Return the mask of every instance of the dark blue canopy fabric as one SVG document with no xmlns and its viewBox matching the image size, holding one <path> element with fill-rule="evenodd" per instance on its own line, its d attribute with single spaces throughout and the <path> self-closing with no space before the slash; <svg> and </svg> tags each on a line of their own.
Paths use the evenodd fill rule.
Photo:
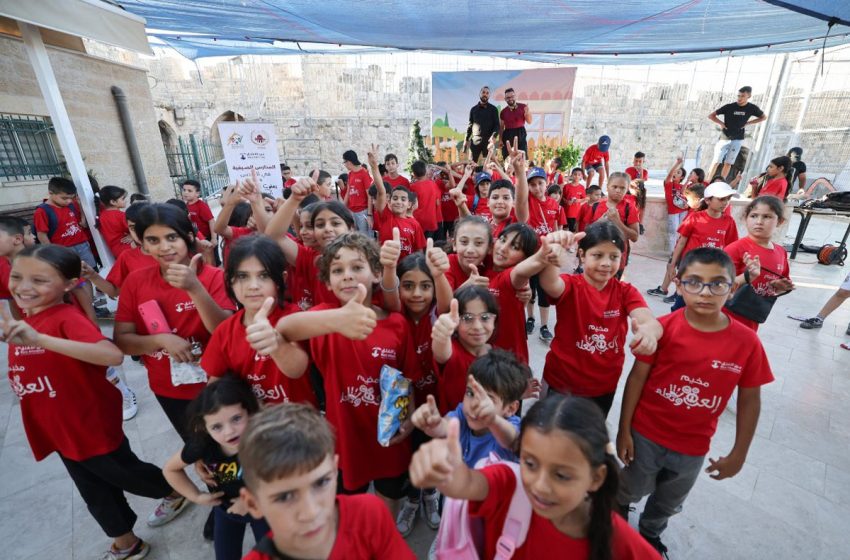
<svg viewBox="0 0 850 560">
<path fill-rule="evenodd" d="M 146 19 L 149 31 L 190 58 L 240 54 L 287 54 L 307 52 L 357 52 L 366 46 L 383 50 L 416 50 L 488 55 L 545 62 L 576 64 L 581 62 L 632 63 L 669 62 L 726 56 L 821 49 L 828 31 L 827 47 L 850 42 L 850 0 L 773 1 L 769 0 L 621 0 L 612 3 L 595 0 L 374 0 L 366 1 L 333 0 L 117 0 L 123 8 Z"/>
</svg>

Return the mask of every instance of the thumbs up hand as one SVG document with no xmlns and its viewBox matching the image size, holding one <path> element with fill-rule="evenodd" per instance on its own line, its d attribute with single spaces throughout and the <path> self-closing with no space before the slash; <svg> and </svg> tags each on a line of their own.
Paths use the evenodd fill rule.
<svg viewBox="0 0 850 560">
<path fill-rule="evenodd" d="M 274 298 L 268 296 L 254 316 L 252 323 L 246 327 L 246 339 L 252 349 L 256 351 L 259 355 L 268 356 L 277 350 L 280 346 L 283 340 L 281 335 L 274 329 L 269 320 L 269 315 L 274 308 L 276 303 Z"/>
<path fill-rule="evenodd" d="M 355 340 L 363 340 L 371 334 L 377 323 L 377 316 L 367 299 L 367 291 L 364 285 L 358 284 L 358 293 L 353 297 L 339 310 L 340 316 L 338 323 L 339 330 L 337 332 L 346 337 Z"/>
<path fill-rule="evenodd" d="M 444 275 L 449 270 L 450 266 L 448 257 L 444 251 L 438 247 L 434 247 L 433 239 L 428 238 L 426 242 L 426 248 L 425 253 L 426 259 L 426 263 L 433 278 Z"/>
<path fill-rule="evenodd" d="M 401 253 L 400 228 L 393 227 L 393 240 L 387 240 L 382 244 L 380 252 L 380 263 L 385 268 L 395 268 L 400 257 Z"/>
<path fill-rule="evenodd" d="M 452 299 L 449 312 L 439 316 L 432 327 L 432 344 L 445 343 L 449 341 L 460 323 L 460 319 L 458 309 L 458 300 Z"/>
<path fill-rule="evenodd" d="M 461 286 L 462 287 L 466 286 L 473 285 L 481 286 L 486 288 L 489 287 L 489 279 L 485 276 L 479 275 L 477 266 L 472 264 L 469 265 L 470 270 L 470 274 L 468 278 Z"/>
<path fill-rule="evenodd" d="M 462 450 L 459 439 L 460 435 L 459 420 L 452 418 L 448 423 L 446 439 L 435 439 L 420 447 L 412 459 L 409 470 L 412 484 L 420 488 L 431 488 L 450 483 L 454 474 L 463 464 Z"/>
<path fill-rule="evenodd" d="M 188 265 L 176 263 L 169 264 L 165 272 L 164 277 L 165 281 L 170 285 L 174 287 L 188 292 L 203 287 L 197 277 L 197 273 L 200 268 L 203 257 L 202 253 L 197 253 L 191 259 Z"/>
</svg>

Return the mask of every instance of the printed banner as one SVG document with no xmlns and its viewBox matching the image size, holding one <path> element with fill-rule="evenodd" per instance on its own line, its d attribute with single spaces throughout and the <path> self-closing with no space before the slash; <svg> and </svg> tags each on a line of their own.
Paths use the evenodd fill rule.
<svg viewBox="0 0 850 560">
<path fill-rule="evenodd" d="M 251 177 L 251 170 L 255 169 L 263 191 L 277 198 L 283 197 L 283 181 L 280 169 L 280 160 L 277 149 L 276 135 L 273 123 L 221 122 L 218 126 L 229 177 L 231 183 Z"/>
<path fill-rule="evenodd" d="M 567 140 L 569 133 L 569 124 L 576 68 L 565 68 L 492 71 L 432 72 L 432 85 L 431 133 L 427 144 L 434 152 L 437 160 L 449 159 L 453 161 L 465 138 L 471 108 L 479 101 L 479 92 L 484 85 L 490 88 L 490 102 L 500 111 L 506 106 L 504 93 L 507 88 L 514 88 L 518 102 L 528 105 L 532 115 L 532 122 L 526 125 L 530 153 L 534 145 L 547 144 L 557 145 Z"/>
</svg>

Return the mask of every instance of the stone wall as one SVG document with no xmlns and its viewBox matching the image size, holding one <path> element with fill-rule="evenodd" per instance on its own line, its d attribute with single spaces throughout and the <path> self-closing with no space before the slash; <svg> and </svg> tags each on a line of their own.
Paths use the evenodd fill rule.
<svg viewBox="0 0 850 560">
<path fill-rule="evenodd" d="M 153 197 L 160 198 L 171 192 L 167 166 L 157 126 L 146 70 L 72 51 L 48 47 L 49 56 L 86 168 L 92 172 L 101 185 L 115 184 L 135 193 L 137 189 L 116 106 L 110 91 L 111 86 L 119 86 L 126 94 L 147 181 Z M 0 112 L 7 113 L 49 116 L 34 73 L 20 41 L 12 38 L 0 36 L 0 93 Z M 39 203 L 46 195 L 46 181 L 4 182 L 0 179 L 0 209 L 29 206 Z"/>
</svg>

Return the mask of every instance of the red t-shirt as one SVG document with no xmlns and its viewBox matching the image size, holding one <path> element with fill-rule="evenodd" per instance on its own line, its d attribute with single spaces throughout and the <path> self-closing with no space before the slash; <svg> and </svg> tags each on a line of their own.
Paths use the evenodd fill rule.
<svg viewBox="0 0 850 560">
<path fill-rule="evenodd" d="M 545 364 L 543 377 L 549 385 L 558 391 L 586 397 L 601 396 L 615 391 L 624 365 L 629 314 L 636 309 L 648 306 L 638 290 L 628 283 L 612 278 L 601 291 L 587 283 L 582 274 L 562 274 L 566 289 L 554 304 L 560 316 L 570 319 L 556 322 L 554 336 Z"/>
<path fill-rule="evenodd" d="M 455 252 L 448 255 L 449 265 L 449 270 L 445 272 L 445 276 L 451 286 L 453 291 L 455 290 L 469 278 L 469 274 L 465 273 L 458 262 L 458 256 Z M 484 273 L 479 265 L 479 275 Z"/>
<path fill-rule="evenodd" d="M 55 451 L 67 458 L 78 461 L 114 451 L 123 440 L 121 394 L 106 378 L 106 367 L 92 364 L 38 347 L 8 345 L 8 374 L 12 390 L 20 399 L 24 428 L 35 458 L 38 462 Z M 101 332 L 81 311 L 69 304 L 58 304 L 23 320 L 42 334 L 85 343 L 96 343 L 105 339 Z"/>
<path fill-rule="evenodd" d="M 746 268 L 743 257 L 744 253 L 749 253 L 751 257 L 758 256 L 762 267 L 761 273 L 755 279 L 751 279 L 751 286 L 757 294 L 764 296 L 776 296 L 776 291 L 769 283 L 782 278 L 788 278 L 790 272 L 788 259 L 786 250 L 780 244 L 774 243 L 772 249 L 760 246 L 749 237 L 744 237 L 724 247 L 724 251 L 731 257 L 736 269 L 736 274 L 742 274 Z M 754 330 L 758 330 L 758 323 L 742 317 L 730 311 L 729 315 Z"/>
<path fill-rule="evenodd" d="M 336 445 L 345 488 L 354 490 L 376 479 L 398 476 L 407 470 L 411 455 L 410 439 L 389 447 L 380 446 L 377 439 L 378 413 L 381 400 L 380 369 L 385 364 L 400 371 L 414 383 L 418 381 L 419 370 L 407 320 L 399 313 L 389 313 L 385 319 L 379 320 L 373 332 L 364 340 L 351 340 L 339 334 L 330 334 L 312 338 L 309 342 L 312 357 L 323 377 L 326 396 L 326 414 L 337 435 Z M 334 309 L 338 304 L 319 304 L 311 310 Z"/>
<path fill-rule="evenodd" d="M 626 169 L 625 172 L 633 181 L 639 179 L 644 181 L 648 180 L 648 170 L 643 168 L 640 172 L 633 166 Z"/>
<path fill-rule="evenodd" d="M 122 252 L 117 258 L 105 279 L 120 289 L 125 278 L 132 272 L 140 269 L 158 265 L 157 261 L 152 257 L 142 252 L 139 247 L 131 247 L 127 250 Z"/>
<path fill-rule="evenodd" d="M 453 223 L 459 216 L 459 211 L 455 202 L 449 193 L 449 184 L 441 180 L 437 180 L 436 183 L 441 190 L 441 215 L 443 222 L 448 222 Z"/>
<path fill-rule="evenodd" d="M 559 210 L 558 219 L 557 223 L 561 228 L 567 224 L 567 218 L 566 213 L 563 207 L 559 206 Z"/>
<path fill-rule="evenodd" d="M 81 226 L 79 209 L 74 202 L 65 207 L 59 207 L 48 203 L 56 214 L 57 222 L 56 228 L 53 234 L 49 239 L 51 243 L 68 247 L 87 242 L 88 239 L 85 232 Z M 49 221 L 47 213 L 43 208 L 38 207 L 33 215 L 36 232 L 49 233 Z"/>
<path fill-rule="evenodd" d="M 124 242 L 121 240 L 129 236 L 129 229 L 124 212 L 119 209 L 108 209 L 102 211 L 98 219 L 99 229 L 104 240 L 115 258 L 117 259 L 123 251 L 131 247 L 130 242 Z"/>
<path fill-rule="evenodd" d="M 517 102 L 513 108 L 506 106 L 500 110 L 500 118 L 503 123 L 506 130 L 509 129 L 522 128 L 526 125 L 525 116 L 525 110 L 526 104 Z"/>
<path fill-rule="evenodd" d="M 445 364 L 437 364 L 439 375 L 439 397 L 438 402 L 441 414 L 445 415 L 450 411 L 455 409 L 462 401 L 466 390 L 467 378 L 469 374 L 469 367 L 476 358 L 473 354 L 466 350 L 464 346 L 455 338 L 452 341 L 452 355 Z"/>
<path fill-rule="evenodd" d="M 425 179 L 416 181 L 409 185 L 410 190 L 414 192 L 418 199 L 418 207 L 414 212 L 414 216 L 419 222 L 424 231 L 436 231 L 439 223 L 442 219 L 440 202 L 441 196 L 441 191 L 438 185 L 432 180 Z"/>
<path fill-rule="evenodd" d="M 368 188 L 372 185 L 373 181 L 371 176 L 367 170 L 361 166 L 359 170 L 352 171 L 348 175 L 348 206 L 352 213 L 355 213 L 367 210 L 368 206 Z"/>
<path fill-rule="evenodd" d="M 116 322 L 133 323 L 137 334 L 148 335 L 148 330 L 138 310 L 138 305 L 156 299 L 173 333 L 192 342 L 198 342 L 206 350 L 211 335 L 204 325 L 192 299 L 187 292 L 171 286 L 163 279 L 158 266 L 135 271 L 127 276 L 122 287 L 115 318 Z M 151 390 L 155 395 L 178 399 L 193 399 L 204 387 L 205 383 L 174 386 L 171 381 L 170 357 L 164 348 L 141 357 L 147 370 Z M 225 292 L 223 270 L 204 264 L 198 274 L 198 279 L 215 302 L 223 309 L 234 310 L 235 306 Z"/>
<path fill-rule="evenodd" d="M 433 356 L 431 336 L 433 323 L 436 318 L 436 312 L 434 308 L 430 313 L 424 316 L 417 322 L 410 317 L 406 316 L 412 337 L 420 372 L 419 380 L 415 384 L 415 402 L 420 404 L 425 402 L 427 395 L 434 395 L 438 400 L 438 385 L 437 368 Z"/>
<path fill-rule="evenodd" d="M 327 560 L 381 559 L 416 560 L 416 557 L 396 528 L 395 522 L 387 507 L 379 497 L 370 494 L 337 495 L 338 526 L 333 546 Z M 242 560 L 278 560 L 285 557 L 274 547 L 273 535 L 270 531 Z"/>
<path fill-rule="evenodd" d="M 410 181 L 405 177 L 401 175 L 396 176 L 398 177 L 393 178 L 388 175 L 384 175 L 382 178 L 383 181 L 387 183 L 393 188 L 399 186 L 403 186 L 409 188 L 411 185 Z"/>
<path fill-rule="evenodd" d="M 788 187 L 788 183 L 785 177 L 777 177 L 767 181 L 758 194 L 759 196 L 766 195 L 774 196 L 782 200 L 784 200 Z"/>
<path fill-rule="evenodd" d="M 669 215 L 675 215 L 683 212 L 687 212 L 689 208 L 687 201 L 682 194 L 684 188 L 680 183 L 672 181 L 664 181 L 665 198 L 667 205 L 667 210 Z"/>
<path fill-rule="evenodd" d="M 488 275 L 489 279 L 489 290 L 497 300 L 499 304 L 499 315 L 494 334 L 490 341 L 493 347 L 512 351 L 522 363 L 529 364 L 529 354 L 525 324 L 525 305 L 517 299 L 516 290 L 511 281 L 510 276 L 514 266 L 500 272 L 491 271 Z"/>
<path fill-rule="evenodd" d="M 715 432 L 718 419 L 736 387 L 758 387 L 774 380 L 767 357 L 756 333 L 731 318 L 727 328 L 717 332 L 698 331 L 689 324 L 684 314 L 685 309 L 680 309 L 659 319 L 664 331 L 654 355 L 635 358 L 652 366 L 635 410 L 632 426 L 640 434 L 658 444 L 682 454 L 698 456 L 708 453 L 711 438 Z"/>
<path fill-rule="evenodd" d="M 702 247 L 711 247 L 722 248 L 738 239 L 737 225 L 733 217 L 723 214 L 718 218 L 713 218 L 705 210 L 689 214 L 677 230 L 682 237 L 687 237 L 687 241 L 680 258 L 687 254 L 691 250 Z"/>
<path fill-rule="evenodd" d="M 603 163 L 609 161 L 610 156 L 610 152 L 602 152 L 596 143 L 587 148 L 582 159 L 582 167 L 587 168 L 587 167 Z"/>
<path fill-rule="evenodd" d="M 538 235 L 545 235 L 558 229 L 558 222 L 560 207 L 559 203 L 548 197 L 540 200 L 530 195 L 528 199 L 529 210 L 528 225 L 533 228 Z"/>
<path fill-rule="evenodd" d="M 624 197 L 616 207 L 621 220 L 627 227 L 639 222 L 640 216 L 638 209 L 634 204 Z M 595 212 L 592 210 L 594 205 L 590 205 L 589 218 L 584 227 L 588 226 L 604 216 L 608 212 L 607 203 L 607 199 L 603 198 L 596 206 Z M 620 264 L 620 270 L 624 270 L 628 262 L 628 258 L 630 253 L 630 241 L 624 236 L 626 250 L 621 259 Z"/>
<path fill-rule="evenodd" d="M 284 188 L 289 188 L 297 182 L 297 180 L 293 178 L 289 178 L 291 179 L 287 179 L 284 184 Z"/>
<path fill-rule="evenodd" d="M 245 380 L 251 387 L 258 400 L 266 404 L 277 404 L 287 402 L 295 402 L 308 403 L 318 407 L 318 402 L 307 374 L 295 379 L 286 376 L 277 366 L 271 357 L 257 354 L 246 340 L 246 328 L 243 324 L 245 310 L 241 310 L 218 325 L 213 333 L 201 359 L 201 365 L 210 377 L 221 377 L 230 372 L 234 373 Z M 294 305 L 287 304 L 273 310 L 269 317 L 270 324 L 275 325 L 282 317 L 301 310 Z"/>
<path fill-rule="evenodd" d="M 567 183 L 563 189 L 562 204 L 566 209 L 566 218 L 577 218 L 583 203 L 583 201 L 586 197 L 585 187 L 581 183 L 577 184 Z M 573 198 L 576 199 L 573 203 L 568 202 Z"/>
<path fill-rule="evenodd" d="M 318 269 L 316 262 L 320 254 L 313 249 L 299 244 L 295 266 L 290 269 L 291 274 L 287 276 L 291 278 L 292 286 L 298 286 L 297 290 L 291 288 L 293 302 L 302 309 L 306 310 L 321 303 L 338 304 L 338 300 L 325 283 L 319 280 Z"/>
<path fill-rule="evenodd" d="M 473 190 L 472 193 L 466 195 L 467 199 L 467 206 L 473 215 L 480 216 L 492 224 L 492 214 L 489 208 L 489 199 L 484 197 L 479 196 L 477 202 L 475 199 L 477 195 Z"/>
<path fill-rule="evenodd" d="M 552 173 L 547 173 L 547 185 L 555 184 L 562 185 L 564 184 L 564 175 L 559 171 Z M 494 180 L 495 182 L 495 177 Z"/>
<path fill-rule="evenodd" d="M 488 484 L 488 496 L 482 501 L 469 501 L 469 512 L 471 516 L 479 517 L 484 520 L 484 553 L 481 558 L 495 558 L 498 540 L 502 533 L 512 497 L 516 489 L 517 477 L 511 468 L 505 465 L 497 464 L 485 467 L 479 471 L 485 476 Z M 533 512 L 525 541 L 514 553 L 512 560 L 569 559 L 586 559 L 590 557 L 590 544 L 587 538 L 573 538 L 559 531 L 551 521 Z M 643 560 L 659 558 L 659 554 L 618 514 L 612 512 L 612 558 L 618 560 Z"/>
<path fill-rule="evenodd" d="M 584 231 L 589 224 L 593 213 L 593 205 L 586 201 L 580 204 L 577 221 L 577 231 Z"/>
<path fill-rule="evenodd" d="M 223 238 L 222 247 L 222 268 L 226 267 L 227 262 L 232 243 L 234 243 L 239 238 L 256 233 L 256 230 L 249 227 L 230 226 L 231 232 L 231 239 Z"/>
<path fill-rule="evenodd" d="M 207 203 L 200 199 L 191 204 L 187 204 L 190 219 L 204 236 L 205 239 L 211 239 L 211 230 L 209 222 L 214 219 L 213 213 Z"/>
<path fill-rule="evenodd" d="M 374 224 L 374 228 L 378 233 L 378 240 L 380 245 L 385 241 L 393 239 L 393 228 L 398 228 L 400 233 L 401 252 L 399 261 L 408 255 L 425 248 L 426 243 L 422 227 L 416 218 L 400 217 L 393 214 L 388 205 L 380 212 L 375 212 L 373 216 Z"/>
<path fill-rule="evenodd" d="M 13 300 L 11 293 L 8 288 L 11 268 L 11 262 L 9 258 L 4 256 L 0 256 L 0 299 Z"/>
</svg>

